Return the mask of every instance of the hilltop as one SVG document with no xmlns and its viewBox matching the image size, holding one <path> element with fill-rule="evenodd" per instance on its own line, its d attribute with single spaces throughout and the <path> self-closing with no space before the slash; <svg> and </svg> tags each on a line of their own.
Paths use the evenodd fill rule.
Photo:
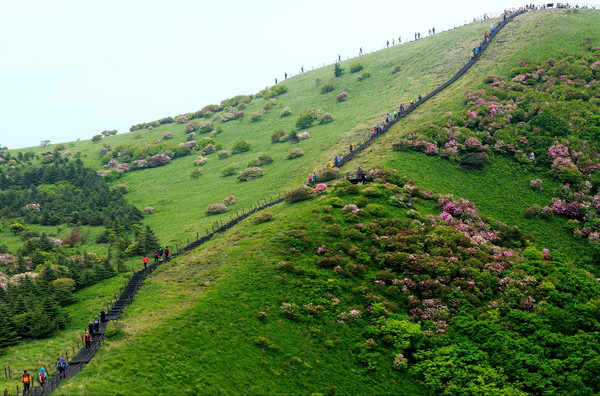
<svg viewBox="0 0 600 396">
<path fill-rule="evenodd" d="M 370 393 L 489 392 L 598 391 L 594 378 L 598 327 L 595 317 L 599 289 L 596 283 L 598 250 L 590 235 L 597 231 L 597 214 L 570 216 L 564 212 L 544 217 L 541 211 L 562 188 L 561 204 L 593 202 L 598 186 L 592 172 L 566 172 L 541 159 L 550 146 L 562 151 L 557 156 L 583 170 L 581 159 L 597 153 L 598 92 L 595 85 L 598 42 L 593 33 L 600 17 L 596 10 L 530 11 L 507 25 L 475 66 L 466 75 L 397 124 L 340 171 L 354 173 L 356 168 L 382 169 L 371 174 L 374 182 L 362 187 L 339 181 L 311 200 L 274 206 L 267 217 L 258 215 L 158 269 L 142 289 L 91 365 L 57 391 L 61 394 L 119 393 Z M 448 79 L 467 61 L 490 21 L 484 21 L 340 63 L 344 74 L 334 78 L 332 66 L 304 73 L 264 92 L 233 98 L 194 114 L 175 115 L 172 122 L 135 126 L 131 133 L 36 150 L 63 157 L 67 150 L 95 169 L 115 169 L 105 177 L 114 187 L 124 184 L 129 192 L 122 197 L 139 208 L 148 208 L 142 224 L 150 226 L 163 244 L 183 245 L 207 226 L 261 199 L 282 193 L 305 182 L 307 173 L 323 175 L 328 161 L 368 138 L 369 129 L 400 105 L 427 93 Z M 551 98 L 559 103 L 573 102 L 572 115 L 584 108 L 588 119 L 559 137 L 573 141 L 572 147 L 549 138 L 527 147 L 516 146 L 504 153 L 482 146 L 498 143 L 478 134 L 480 124 L 468 125 L 470 111 L 480 116 L 516 97 L 499 97 L 501 87 L 520 85 L 530 104 L 542 82 L 539 69 L 549 71 L 543 81 L 561 86 L 560 62 L 564 62 L 565 74 L 582 93 L 569 99 L 570 90 Z M 79 304 L 67 307 L 73 314 L 65 331 L 50 342 L 66 346 L 85 316 L 82 304 L 96 304 L 119 287 L 119 279 L 113 278 L 79 292 Z M 5 356 L 12 365 L 40 358 L 39 347 L 49 354 L 56 347 L 41 339 L 12 347 Z M 162 165 L 135 170 L 130 167 L 138 149 L 182 150 Z M 427 154 L 427 144 L 448 149 L 444 128 L 451 128 L 458 135 L 457 157 Z M 527 113 L 513 132 L 524 134 L 551 127 Z M 242 182 L 234 175 L 253 164 L 263 168 L 264 177 Z M 230 197 L 229 212 L 211 217 L 203 214 L 206 207 Z M 480 153 L 482 170 L 465 170 L 460 165 L 472 153 Z M 214 153 L 188 152 L 183 146 L 191 140 L 193 148 L 214 144 Z M 299 116 L 306 113 L 315 119 L 312 127 L 296 127 Z M 589 181 L 589 192 L 565 191 L 564 182 L 580 186 Z M 592 78 L 571 76 L 577 64 L 589 71 Z M 299 148 L 305 155 L 286 160 L 289 152 Z M 525 217 L 526 209 L 539 205 L 540 213 Z M 536 152 L 537 163 L 527 159 L 528 149 Z M 574 142 L 588 140 L 589 153 Z M 503 142 L 511 144 L 508 123 Z M 569 347 L 570 360 L 559 352 Z M 541 81 L 526 80 L 535 73 Z M 193 140 L 185 133 L 195 128 Z M 119 173 L 125 162 L 130 171 Z"/>
</svg>

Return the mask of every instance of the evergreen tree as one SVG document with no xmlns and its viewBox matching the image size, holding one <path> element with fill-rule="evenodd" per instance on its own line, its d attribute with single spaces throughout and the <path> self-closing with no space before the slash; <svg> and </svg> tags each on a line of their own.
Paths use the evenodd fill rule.
<svg viewBox="0 0 600 396">
<path fill-rule="evenodd" d="M 4 348 L 14 345 L 18 342 L 19 338 L 17 333 L 8 308 L 4 303 L 0 303 L 0 351 Z"/>
</svg>

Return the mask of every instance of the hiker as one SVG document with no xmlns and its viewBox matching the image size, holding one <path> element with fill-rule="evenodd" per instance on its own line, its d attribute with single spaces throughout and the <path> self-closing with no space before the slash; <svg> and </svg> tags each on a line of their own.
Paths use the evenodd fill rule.
<svg viewBox="0 0 600 396">
<path fill-rule="evenodd" d="M 353 152 L 353 146 L 351 143 L 349 146 L 349 151 L 350 153 Z"/>
<path fill-rule="evenodd" d="M 435 27 L 432 28 L 432 33 L 435 34 Z"/>
<path fill-rule="evenodd" d="M 170 250 L 167 245 L 164 250 L 165 256 L 165 260 L 168 261 L 170 256 Z"/>
<path fill-rule="evenodd" d="M 145 254 L 142 260 L 143 266 L 144 264 L 144 269 L 148 268 L 147 267 L 147 265 L 149 260 L 147 256 Z"/>
<path fill-rule="evenodd" d="M 391 119 L 391 117 L 389 113 L 387 113 L 386 116 L 385 121 L 386 119 L 386 123 L 389 123 Z"/>
<path fill-rule="evenodd" d="M 101 323 L 105 323 L 106 321 L 106 313 L 104 309 L 101 309 L 100 313 L 100 317 Z"/>
<path fill-rule="evenodd" d="M 59 375 L 59 380 L 62 379 L 66 379 L 66 373 L 67 363 L 64 357 L 61 355 L 58 362 L 56 364 Z"/>
<path fill-rule="evenodd" d="M 304 71 L 304 69 L 302 65 L 301 67 L 301 73 L 305 72 Z"/>
<path fill-rule="evenodd" d="M 338 54 L 338 61 L 341 62 L 341 56 L 342 55 Z"/>
<path fill-rule="evenodd" d="M 45 393 L 45 385 L 49 377 L 45 369 L 46 368 L 41 367 L 39 372 L 38 375 L 38 381 L 41 387 L 42 387 L 43 393 Z"/>
<path fill-rule="evenodd" d="M 91 334 L 93 334 L 94 330 L 94 326 L 92 322 L 90 321 L 88 324 L 88 329 L 87 331 Z"/>
<path fill-rule="evenodd" d="M 27 370 L 24 370 L 22 375 L 21 380 L 23 384 L 23 395 L 25 395 L 29 394 L 31 381 L 32 381 L 32 377 L 28 372 Z"/>
<path fill-rule="evenodd" d="M 278 81 L 276 77 L 275 80 L 275 85 L 277 85 Z"/>
<path fill-rule="evenodd" d="M 418 101 L 421 101 L 422 99 L 422 97 L 420 93 L 418 96 Z"/>
<path fill-rule="evenodd" d="M 361 171 L 361 180 L 363 185 L 367 183 L 367 179 L 366 174 L 364 171 Z"/>
<path fill-rule="evenodd" d="M 158 263 L 159 259 L 159 254 L 158 250 L 154 252 L 154 262 L 157 263 Z"/>
<path fill-rule="evenodd" d="M 339 167 L 339 158 L 337 155 L 334 159 L 334 165 L 335 167 Z"/>
<path fill-rule="evenodd" d="M 359 50 L 359 55 L 362 55 L 363 53 L 363 49 L 361 46 Z"/>
<path fill-rule="evenodd" d="M 164 250 L 161 248 L 160 247 L 158 251 L 159 255 L 159 261 L 162 261 L 163 253 L 164 255 Z"/>
<path fill-rule="evenodd" d="M 284 79 L 287 79 L 287 72 L 284 72 Z"/>
<path fill-rule="evenodd" d="M 387 48 L 389 48 L 389 40 L 387 40 L 386 45 Z"/>
<path fill-rule="evenodd" d="M 431 35 L 432 33 L 430 28 L 428 31 L 428 35 Z"/>
<path fill-rule="evenodd" d="M 317 176 L 316 172 L 314 173 L 313 174 L 312 179 L 314 184 L 318 183 L 317 182 Z"/>
<path fill-rule="evenodd" d="M 359 166 L 357 169 L 357 170 L 356 174 L 358 179 L 360 179 L 363 172 L 362 168 Z"/>
<path fill-rule="evenodd" d="M 418 32 L 417 35 L 418 39 L 420 39 L 420 32 Z"/>
<path fill-rule="evenodd" d="M 309 174 L 308 177 L 308 184 L 309 186 L 313 184 L 312 175 L 313 174 Z"/>
<path fill-rule="evenodd" d="M 395 38 L 392 38 L 392 46 L 396 45 L 395 44 Z"/>
<path fill-rule="evenodd" d="M 98 316 L 95 316 L 93 321 L 94 325 L 94 332 L 97 333 L 99 332 L 99 328 L 100 322 L 98 318 Z"/>
<path fill-rule="evenodd" d="M 333 168 L 334 164 L 335 163 L 331 160 L 329 160 L 328 163 L 327 162 L 329 168 Z"/>
<path fill-rule="evenodd" d="M 87 330 L 85 334 L 82 338 L 82 339 L 85 343 L 86 352 L 87 351 L 89 351 L 91 347 L 91 343 L 93 338 L 92 334 L 88 331 Z"/>
</svg>

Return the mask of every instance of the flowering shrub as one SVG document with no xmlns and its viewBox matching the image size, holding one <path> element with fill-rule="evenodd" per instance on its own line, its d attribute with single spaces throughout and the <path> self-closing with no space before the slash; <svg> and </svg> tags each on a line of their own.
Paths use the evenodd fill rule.
<svg viewBox="0 0 600 396">
<path fill-rule="evenodd" d="M 543 189 L 542 184 L 542 180 L 540 179 L 532 179 L 534 180 L 530 180 L 530 186 L 532 190 L 539 191 Z"/>
<path fill-rule="evenodd" d="M 336 101 L 338 102 L 342 102 L 346 100 L 348 95 L 349 94 L 345 91 L 344 91 L 340 93 L 336 96 Z"/>
<path fill-rule="evenodd" d="M 27 210 L 31 211 L 35 211 L 39 212 L 41 207 L 40 208 L 40 204 L 35 203 L 31 203 L 24 206 L 24 209 Z"/>
<path fill-rule="evenodd" d="M 241 181 L 248 181 L 259 178 L 264 176 L 264 172 L 261 168 L 257 167 L 250 167 L 252 168 L 247 168 L 240 172 L 238 174 L 237 178 Z"/>
<path fill-rule="evenodd" d="M 216 146 L 213 144 L 207 144 L 202 150 L 202 154 L 207 155 L 215 152 L 216 150 Z"/>
<path fill-rule="evenodd" d="M 189 121 L 188 117 L 187 117 L 184 115 L 179 115 L 174 118 L 174 120 L 175 122 L 180 124 L 185 123 Z"/>
<path fill-rule="evenodd" d="M 231 205 L 236 203 L 237 201 L 237 197 L 233 195 L 231 195 L 227 197 L 223 200 L 223 203 L 226 205 Z"/>
<path fill-rule="evenodd" d="M 288 159 L 292 159 L 300 157 L 304 155 L 304 151 L 302 149 L 298 148 L 293 148 L 289 150 L 285 158 Z"/>
<path fill-rule="evenodd" d="M 310 136 L 308 132 L 306 131 L 302 131 L 304 132 L 297 133 L 297 135 L 298 139 L 303 140 L 310 138 Z"/>
<path fill-rule="evenodd" d="M 204 212 L 207 215 L 214 215 L 224 213 L 228 210 L 226 204 L 216 203 L 208 205 Z"/>
<path fill-rule="evenodd" d="M 315 192 L 318 193 L 325 191 L 328 187 L 327 185 L 323 183 L 319 183 L 314 189 Z"/>
<path fill-rule="evenodd" d="M 268 155 L 262 155 L 249 161 L 248 166 L 249 167 L 254 167 L 266 165 L 271 164 L 273 161 L 272 157 Z"/>
<path fill-rule="evenodd" d="M 167 153 L 160 153 L 151 157 L 148 162 L 148 166 L 151 167 L 156 167 L 165 165 L 170 162 L 171 158 Z"/>
<path fill-rule="evenodd" d="M 251 121 L 255 122 L 260 120 L 262 116 L 262 113 L 261 113 L 256 112 L 252 113 L 250 117 Z"/>
<path fill-rule="evenodd" d="M 330 122 L 334 121 L 334 120 L 333 116 L 329 113 L 323 113 L 318 119 L 319 123 L 322 124 L 330 123 Z"/>
<path fill-rule="evenodd" d="M 143 210 L 145 213 L 152 214 L 155 212 L 155 208 L 150 206 L 146 207 Z"/>
<path fill-rule="evenodd" d="M 172 132 L 168 131 L 167 131 L 163 133 L 162 137 L 165 141 L 166 140 L 174 138 L 174 134 Z"/>
</svg>

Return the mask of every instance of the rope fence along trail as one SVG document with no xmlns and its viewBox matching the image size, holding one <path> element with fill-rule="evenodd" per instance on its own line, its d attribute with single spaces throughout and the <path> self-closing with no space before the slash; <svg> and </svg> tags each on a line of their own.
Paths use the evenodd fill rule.
<svg viewBox="0 0 600 396">
<path fill-rule="evenodd" d="M 336 166 L 340 168 L 345 164 L 350 161 L 359 153 L 371 145 L 373 141 L 387 131 L 396 123 L 401 119 L 405 117 L 421 105 L 452 84 L 462 76 L 480 59 L 481 55 L 487 48 L 491 41 L 507 23 L 517 16 L 527 11 L 525 10 L 520 10 L 506 16 L 501 22 L 494 26 L 493 30 L 489 33 L 489 37 L 485 38 L 478 47 L 478 51 L 470 59 L 456 74 L 447 81 L 415 102 L 411 103 L 408 107 L 401 109 L 394 118 L 389 119 L 380 126 L 380 130 L 376 133 L 372 133 L 366 141 L 355 147 L 346 155 L 339 159 Z"/>
<path fill-rule="evenodd" d="M 125 308 L 132 302 L 144 279 L 161 264 L 165 262 L 164 260 L 152 264 L 138 272 L 133 271 L 125 285 L 120 290 L 119 296 L 114 299 L 111 304 L 107 304 L 106 322 L 99 325 L 99 329 L 92 334 L 92 341 L 90 349 L 86 350 L 85 346 L 77 344 L 78 350 L 73 347 L 71 358 L 66 354 L 68 365 L 64 373 L 64 378 L 60 378 L 54 362 L 47 365 L 41 365 L 45 368 L 47 375 L 47 382 L 42 386 L 37 377 L 37 372 L 30 373 L 32 377 L 30 395 L 47 395 L 53 392 L 59 386 L 62 379 L 70 379 L 82 370 L 95 356 L 102 344 L 105 335 L 107 322 L 119 319 Z M 197 247 L 211 239 L 215 234 L 227 231 L 244 219 L 253 214 L 284 201 L 280 195 L 274 198 L 263 199 L 247 208 L 240 209 L 235 216 L 231 216 L 229 221 L 220 221 L 214 224 L 211 228 L 206 230 L 206 235 L 198 238 L 192 242 L 175 251 L 170 258 L 174 258 Z M 23 386 L 19 382 L 14 391 L 7 389 L 3 391 L 4 396 L 16 395 L 21 396 L 23 392 Z M 7 380 L 14 376 L 21 376 L 20 372 L 12 373 L 11 367 L 4 367 L 4 372 Z"/>
</svg>

